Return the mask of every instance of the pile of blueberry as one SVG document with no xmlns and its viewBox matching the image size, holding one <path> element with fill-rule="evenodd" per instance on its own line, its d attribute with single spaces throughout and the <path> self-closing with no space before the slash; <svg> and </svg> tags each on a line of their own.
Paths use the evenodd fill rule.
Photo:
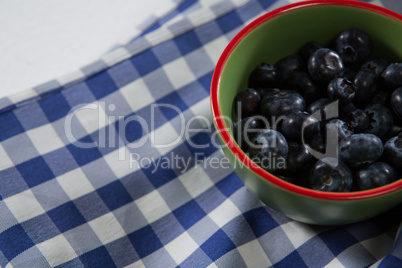
<svg viewBox="0 0 402 268">
<path fill-rule="evenodd" d="M 338 34 L 330 45 L 325 47 L 318 42 L 310 41 L 303 45 L 297 53 L 282 58 L 275 64 L 262 63 L 250 72 L 247 88 L 239 92 L 235 98 L 234 109 L 237 119 L 233 126 L 234 137 L 241 149 L 258 165 L 282 179 L 300 186 L 322 191 L 345 192 L 371 189 L 391 183 L 402 177 L 402 62 L 389 62 L 384 58 L 372 56 L 373 44 L 370 36 L 360 29 L 350 28 Z"/>
</svg>

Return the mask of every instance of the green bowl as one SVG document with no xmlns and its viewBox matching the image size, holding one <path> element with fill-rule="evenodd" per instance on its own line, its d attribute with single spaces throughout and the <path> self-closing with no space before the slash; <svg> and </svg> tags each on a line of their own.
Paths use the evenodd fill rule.
<svg viewBox="0 0 402 268">
<path fill-rule="evenodd" d="M 296 53 L 301 46 L 308 41 L 314 40 L 326 45 L 341 31 L 349 27 L 359 28 L 366 32 L 372 37 L 374 45 L 374 55 L 380 55 L 392 62 L 402 61 L 402 16 L 384 8 L 362 2 L 350 1 L 304 1 L 282 7 L 265 14 L 253 21 L 241 30 L 231 41 L 223 52 L 218 62 L 213 75 L 211 87 L 211 104 L 214 121 L 223 150 L 235 171 L 248 189 L 267 205 L 283 213 L 294 220 L 310 224 L 327 225 L 338 225 L 361 221 L 382 213 L 397 205 L 402 203 L 402 179 L 388 185 L 374 189 L 347 193 L 334 193 L 317 191 L 297 186 L 286 182 L 269 173 L 253 163 L 237 145 L 233 138 L 231 131 L 231 123 L 234 98 L 239 91 L 247 87 L 248 76 L 253 68 L 262 62 L 275 63 L 284 56 Z"/>
</svg>

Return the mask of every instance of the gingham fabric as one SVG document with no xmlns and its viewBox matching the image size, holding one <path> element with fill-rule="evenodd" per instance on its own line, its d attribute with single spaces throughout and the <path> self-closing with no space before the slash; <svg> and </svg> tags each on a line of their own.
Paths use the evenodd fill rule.
<svg viewBox="0 0 402 268">
<path fill-rule="evenodd" d="M 402 205 L 367 221 L 344 226 L 326 227 L 308 225 L 296 222 L 266 206 L 248 191 L 224 159 L 214 132 L 209 103 L 209 90 L 213 69 L 223 49 L 234 35 L 249 21 L 266 12 L 289 2 L 280 0 L 227 0 L 223 1 L 187 0 L 179 3 L 176 9 L 159 19 L 144 33 L 139 34 L 98 61 L 66 76 L 0 100 L 0 267 L 307 267 L 402 267 L 402 235 L 397 235 L 402 218 Z M 386 0 L 373 2 L 401 12 L 402 4 Z M 226 163 L 218 167 L 217 162 Z"/>
</svg>

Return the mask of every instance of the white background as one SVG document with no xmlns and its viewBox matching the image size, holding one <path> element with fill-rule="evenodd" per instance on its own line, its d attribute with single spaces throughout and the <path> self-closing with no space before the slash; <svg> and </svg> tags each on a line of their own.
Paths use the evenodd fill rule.
<svg viewBox="0 0 402 268">
<path fill-rule="evenodd" d="M 173 0 L 37 0 L 33 1 L 27 0 L 0 0 L 0 97 L 12 94 L 59 77 L 95 61 L 115 45 L 124 40 L 129 36 L 152 15 L 168 12 L 172 7 Z"/>
</svg>

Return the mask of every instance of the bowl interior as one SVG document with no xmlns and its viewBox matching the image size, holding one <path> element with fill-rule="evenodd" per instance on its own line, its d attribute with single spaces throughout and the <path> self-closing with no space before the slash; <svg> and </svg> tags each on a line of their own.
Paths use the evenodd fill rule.
<svg viewBox="0 0 402 268">
<path fill-rule="evenodd" d="M 324 45 L 329 46 L 336 35 L 343 30 L 349 27 L 359 28 L 367 32 L 373 40 L 374 46 L 374 55 L 383 57 L 391 62 L 402 61 L 402 25 L 401 21 L 367 10 L 347 6 L 327 5 L 321 5 L 301 8 L 289 11 L 265 22 L 247 34 L 233 50 L 227 60 L 220 78 L 219 91 L 219 102 L 222 115 L 232 117 L 234 99 L 237 93 L 247 87 L 247 81 L 250 73 L 259 63 L 264 62 L 273 64 L 283 57 L 296 53 L 301 46 L 308 41 L 317 41 Z M 230 128 L 228 120 L 225 125 Z"/>
<path fill-rule="evenodd" d="M 355 27 L 361 29 L 370 35 L 374 44 L 374 56 L 381 56 L 391 62 L 402 61 L 402 21 L 396 18 L 392 18 L 388 15 L 378 13 L 367 9 L 363 9 L 353 6 L 333 4 L 327 4 L 299 6 L 273 17 L 269 16 L 261 17 L 258 22 L 254 21 L 257 26 L 243 29 L 227 48 L 227 55 L 219 81 L 218 99 L 221 115 L 225 118 L 233 118 L 233 104 L 236 94 L 247 87 L 248 77 L 253 69 L 262 62 L 274 64 L 282 57 L 296 53 L 302 45 L 309 41 L 317 41 L 324 45 L 329 46 L 336 35 L 343 30 L 349 27 Z M 224 120 L 226 129 L 231 129 L 231 120 Z M 397 188 L 402 185 L 399 181 Z"/>
</svg>

